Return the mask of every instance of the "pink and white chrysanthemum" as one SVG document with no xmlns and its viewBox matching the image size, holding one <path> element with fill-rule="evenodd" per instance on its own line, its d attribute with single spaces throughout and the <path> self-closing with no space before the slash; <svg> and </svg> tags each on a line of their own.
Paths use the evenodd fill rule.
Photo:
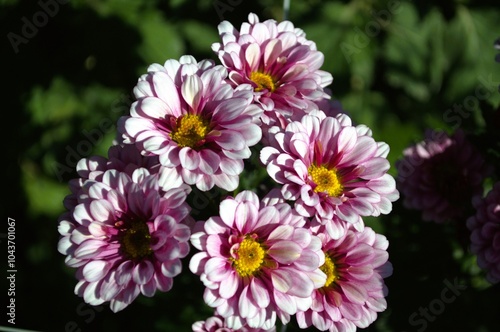
<svg viewBox="0 0 500 332">
<path fill-rule="evenodd" d="M 296 111 L 302 112 L 315 108 L 313 101 L 330 97 L 322 90 L 334 80 L 329 72 L 320 70 L 324 60 L 323 54 L 318 51 L 315 43 L 307 39 L 303 30 L 294 27 L 293 23 L 289 21 L 277 22 L 271 19 L 261 22 L 256 14 L 250 13 L 248 17 L 248 22 L 243 22 L 239 31 L 228 21 L 221 22 L 218 27 L 221 42 L 212 44 L 212 48 L 229 72 L 229 80 L 234 87 L 243 84 L 251 84 L 255 92 L 255 99 L 265 111 L 262 118 L 266 125 L 283 123 Z"/>
<path fill-rule="evenodd" d="M 376 216 L 389 213 L 392 209 L 392 204 L 399 196 L 393 177 L 387 173 L 391 165 L 386 157 L 390 149 L 386 143 L 375 141 L 371 135 L 371 130 L 363 125 L 353 126 L 350 118 L 344 114 L 329 118 L 321 111 L 313 111 L 298 121 L 291 122 L 284 131 L 274 127 L 274 135 L 268 135 L 275 138 L 271 145 L 261 150 L 260 160 L 267 166 L 267 173 L 278 183 L 283 185 L 281 189 L 284 199 L 295 200 L 295 207 L 303 216 L 315 218 L 319 223 L 324 224 L 331 237 L 338 238 L 344 234 L 349 225 L 353 225 L 357 230 L 362 230 L 364 226 L 362 216 Z"/>
<path fill-rule="evenodd" d="M 256 193 L 244 191 L 234 197 L 225 198 L 220 204 L 220 215 L 198 223 L 191 237 L 191 244 L 201 251 L 195 254 L 190 261 L 190 268 L 192 272 L 199 275 L 205 286 L 204 299 L 207 304 L 216 309 L 216 313 L 225 318 L 229 328 L 238 329 L 245 325 L 252 328 L 271 329 L 279 318 L 285 325 L 298 309 L 306 310 L 311 304 L 311 293 L 325 284 L 325 274 L 318 268 L 325 262 L 320 240 L 304 227 L 305 219 L 293 211 L 289 205 L 275 198 L 260 203 Z"/>
<path fill-rule="evenodd" d="M 178 60 L 167 60 L 164 65 L 154 64 L 148 68 L 148 73 L 140 77 L 139 81 L 134 90 L 137 101 L 133 103 L 129 116 L 124 116 L 119 119 L 118 127 L 126 144 L 135 143 L 143 154 L 159 156 L 160 163 L 167 167 L 174 168 L 182 177 L 185 183 L 196 186 L 203 191 L 209 190 L 215 185 L 228 191 L 233 190 L 239 185 L 239 175 L 243 169 L 243 160 L 251 155 L 249 147 L 259 142 L 262 133 L 258 124 L 262 110 L 253 104 L 253 92 L 249 84 L 234 89 L 226 82 L 227 72 L 223 66 L 215 66 L 211 60 L 196 61 L 192 56 L 183 56 Z"/>
<path fill-rule="evenodd" d="M 395 162 L 398 173 L 396 180 L 398 188 L 404 198 L 403 203 L 408 208 L 422 211 L 422 220 L 433 221 L 440 223 L 452 220 L 467 218 L 467 210 L 471 205 L 472 197 L 483 194 L 483 180 L 487 177 L 491 170 L 480 153 L 468 140 L 462 130 L 458 130 L 450 136 L 444 132 L 431 130 L 427 130 L 423 141 L 408 147 L 403 151 L 403 158 Z"/>
<path fill-rule="evenodd" d="M 77 204 L 60 217 L 58 230 L 61 236 L 58 245 L 58 251 L 66 256 L 65 262 L 68 266 L 77 268 L 76 276 L 79 281 L 75 288 L 75 293 L 83 298 L 86 303 L 98 305 L 109 301 L 111 310 L 116 312 L 125 308 L 140 294 L 150 297 L 157 291 L 167 291 L 171 289 L 174 277 L 182 271 L 181 259 L 189 253 L 190 228 L 184 221 L 188 222 L 190 209 L 185 201 L 190 188 L 183 184 L 180 188 L 162 189 L 159 174 L 152 174 L 144 168 L 138 168 L 130 174 L 111 169 L 102 173 L 99 180 L 90 179 L 85 181 L 75 195 Z"/>
<path fill-rule="evenodd" d="M 497 182 L 485 197 L 477 196 L 473 199 L 473 205 L 476 210 L 475 214 L 467 219 L 467 227 L 471 232 L 470 239 L 471 243 L 470 246 L 471 252 L 477 256 L 477 265 L 485 271 L 487 280 L 491 283 L 496 283 L 500 282 L 500 182 Z"/>
<path fill-rule="evenodd" d="M 252 328 L 245 326 L 238 329 L 234 329 L 229 327 L 226 323 L 224 318 L 219 315 L 215 315 L 210 317 L 204 321 L 198 321 L 192 324 L 192 328 L 193 332 L 254 332 L 275 332 L 277 328 L 273 327 L 269 329 Z"/>
<path fill-rule="evenodd" d="M 311 308 L 305 311 L 299 310 L 296 315 L 299 327 L 306 328 L 311 325 L 320 330 L 334 332 L 356 331 L 356 327 L 365 328 L 375 321 L 378 313 L 383 311 L 388 307 L 385 298 L 388 292 L 383 279 L 392 274 L 392 265 L 388 260 L 388 242 L 385 236 L 375 233 L 370 227 L 365 227 L 361 232 L 350 229 L 340 238 L 336 240 L 331 238 L 324 230 L 324 226 L 320 226 L 318 236 L 322 241 L 322 247 L 325 257 L 325 262 L 320 268 L 327 276 L 327 281 L 323 287 L 314 291 L 312 296 L 313 300 Z"/>
</svg>

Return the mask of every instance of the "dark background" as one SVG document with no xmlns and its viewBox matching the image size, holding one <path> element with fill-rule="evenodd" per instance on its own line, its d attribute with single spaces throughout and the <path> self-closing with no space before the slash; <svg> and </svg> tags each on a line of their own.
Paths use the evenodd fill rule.
<svg viewBox="0 0 500 332">
<path fill-rule="evenodd" d="M 189 331 L 192 322 L 206 318 L 212 314 L 202 301 L 202 283 L 186 269 L 175 279 L 172 291 L 147 298 L 141 296 L 122 312 L 113 314 L 107 306 L 90 307 L 72 292 L 76 283 L 73 269 L 66 268 L 63 256 L 57 252 L 57 218 L 63 211 L 62 199 L 69 193 L 67 181 L 76 176 L 74 165 L 81 158 L 96 154 L 104 155 L 116 134 L 115 120 L 127 113 L 132 99 L 132 89 L 149 64 L 190 54 L 198 59 L 215 58 L 209 46 L 218 41 L 217 24 L 225 18 L 238 28 L 252 11 L 262 19 L 283 20 L 282 1 L 200 0 L 149 1 L 127 0 L 24 1 L 0 0 L 0 19 L 3 33 L 1 59 L 3 90 L 2 113 L 4 191 L 1 207 L 4 221 L 0 230 L 2 270 L 7 271 L 7 218 L 15 218 L 16 254 L 16 326 L 9 325 L 3 307 L 1 325 L 40 331 Z M 430 127 L 451 131 L 460 128 L 472 133 L 481 132 L 496 124 L 486 120 L 484 114 L 499 104 L 500 65 L 494 62 L 493 42 L 500 36 L 500 9 L 496 1 L 332 1 L 305 0 L 292 2 L 289 19 L 307 35 L 325 55 L 324 69 L 332 73 L 334 81 L 330 88 L 354 121 L 370 126 L 376 139 L 391 145 L 389 159 L 393 165 L 407 145 L 422 139 L 424 129 Z M 405 209 L 399 200 L 390 215 L 366 220 L 367 224 L 388 237 L 390 260 L 394 266 L 394 274 L 385 281 L 389 289 L 388 308 L 366 331 L 499 331 L 500 287 L 489 285 L 468 250 L 462 224 L 438 224 L 422 221 L 419 212 Z M 269 180 L 254 158 L 248 165 L 239 189 L 254 189 Z M 2 273 L 1 293 L 7 295 L 6 271 Z M 472 100 L 472 106 L 460 113 L 457 109 Z M 455 294 L 450 303 L 442 302 L 442 293 L 449 299 Z M 293 320 L 287 331 L 298 331 Z M 455 284 L 455 293 L 444 290 Z"/>
</svg>

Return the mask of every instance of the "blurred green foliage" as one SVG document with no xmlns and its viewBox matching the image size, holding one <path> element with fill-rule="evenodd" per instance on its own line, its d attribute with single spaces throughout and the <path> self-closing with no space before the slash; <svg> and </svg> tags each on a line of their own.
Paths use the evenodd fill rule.
<svg viewBox="0 0 500 332">
<path fill-rule="evenodd" d="M 57 252 L 57 218 L 64 211 L 62 201 L 69 192 L 67 180 L 76 177 L 75 166 L 78 159 L 95 154 L 105 155 L 116 134 L 116 120 L 129 111 L 134 84 L 149 64 L 190 54 L 198 59 L 215 58 L 209 46 L 218 40 L 217 24 L 225 18 L 238 27 L 252 11 L 262 19 L 283 19 L 282 1 L 177 0 L 167 1 L 109 0 L 40 1 L 1 0 L 0 17 L 5 36 L 2 48 L 4 91 L 4 133 L 6 196 L 2 205 L 3 214 L 16 220 L 17 287 L 16 292 L 16 327 L 44 331 L 189 331 L 192 322 L 210 317 L 212 311 L 203 304 L 201 282 L 188 271 L 186 258 L 184 273 L 175 279 L 173 291 L 150 298 L 140 297 L 122 313 L 114 314 L 104 306 L 93 308 L 74 295 L 74 270 L 65 266 L 64 257 Z M 422 138 L 424 129 L 428 127 L 452 130 L 460 128 L 479 134 L 488 126 L 500 129 L 482 115 L 481 110 L 495 108 L 500 102 L 500 65 L 494 63 L 493 41 L 500 36 L 499 26 L 500 8 L 496 2 L 459 0 L 421 1 L 373 0 L 334 1 L 304 0 L 292 1 L 289 19 L 307 35 L 325 55 L 324 69 L 332 73 L 334 81 L 330 88 L 354 121 L 368 125 L 376 139 L 387 142 L 391 148 L 389 160 L 394 163 L 407 145 Z M 389 307 L 367 331 L 498 331 L 500 289 L 485 282 L 484 277 L 461 239 L 460 227 L 421 222 L 419 212 L 405 210 L 399 201 L 389 216 L 367 219 L 367 223 L 390 239 L 390 259 L 394 266 L 394 275 L 387 279 Z M 455 281 L 466 287 L 439 315 L 418 324 L 409 317 L 440 297 L 446 281 Z M 267 190 L 268 180 L 256 157 L 248 161 L 239 189 Z M 469 96 L 479 100 L 463 116 L 453 111 L 455 105 L 466 105 Z M 51 2 L 52 14 L 41 21 L 42 4 Z M 26 24 L 38 19 L 39 24 L 30 29 Z M 288 331 L 298 330 L 292 322 Z M 4 280 L 1 291 L 8 289 Z"/>
</svg>

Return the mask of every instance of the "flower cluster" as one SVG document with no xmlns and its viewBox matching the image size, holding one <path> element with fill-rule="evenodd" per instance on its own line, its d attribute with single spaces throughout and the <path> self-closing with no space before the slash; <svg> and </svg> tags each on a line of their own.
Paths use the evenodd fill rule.
<svg viewBox="0 0 500 332">
<path fill-rule="evenodd" d="M 119 141 L 109 148 L 108 158 L 96 156 L 82 159 L 77 166 L 78 178 L 70 181 L 71 194 L 63 201 L 67 210 L 59 219 L 59 251 L 66 256 L 66 264 L 77 269 L 75 293 L 94 306 L 108 301 L 113 312 L 123 310 L 140 294 L 152 297 L 157 290 L 165 292 L 173 288 L 173 279 L 182 272 L 182 259 L 189 259 L 189 269 L 205 286 L 203 300 L 214 312 L 211 318 L 193 323 L 192 331 L 275 331 L 277 323 L 288 324 L 294 316 L 300 328 L 312 326 L 324 331 L 352 331 L 369 326 L 386 307 L 387 289 L 383 280 L 392 274 L 392 266 L 388 260 L 388 239 L 364 225 L 363 217 L 390 213 L 399 195 L 394 178 L 389 174 L 388 145 L 373 138 L 371 130 L 365 124 L 354 125 L 327 88 L 333 77 L 322 69 L 323 55 L 301 30 L 288 21 L 260 20 L 254 13 L 237 29 L 226 20 L 219 25 L 220 41 L 211 46 L 221 64 L 184 55 L 179 60 L 169 59 L 163 64 L 152 64 L 133 89 L 136 99 L 127 115 L 118 120 Z M 187 198 L 194 186 L 202 193 L 217 188 L 228 193 L 218 203 L 219 213 L 194 221 Z M 268 192 L 262 198 L 251 188 L 240 188 L 240 178 L 245 170 L 244 161 L 255 153 L 269 176 Z"/>
</svg>

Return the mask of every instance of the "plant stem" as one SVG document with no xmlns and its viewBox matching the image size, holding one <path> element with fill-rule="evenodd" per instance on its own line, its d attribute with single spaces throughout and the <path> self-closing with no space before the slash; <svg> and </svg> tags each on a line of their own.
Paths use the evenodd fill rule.
<svg viewBox="0 0 500 332">
<path fill-rule="evenodd" d="M 290 8 L 290 0 L 284 0 L 283 3 L 283 20 L 288 20 L 289 16 Z"/>
</svg>

